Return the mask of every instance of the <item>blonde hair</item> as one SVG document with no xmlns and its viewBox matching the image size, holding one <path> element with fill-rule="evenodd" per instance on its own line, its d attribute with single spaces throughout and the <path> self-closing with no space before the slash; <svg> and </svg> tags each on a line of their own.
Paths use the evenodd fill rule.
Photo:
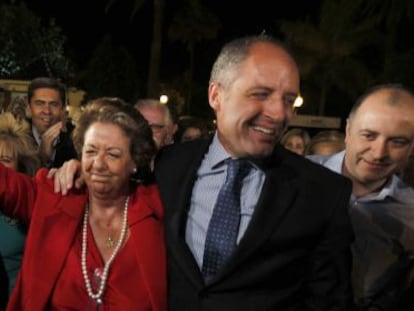
<svg viewBox="0 0 414 311">
<path fill-rule="evenodd" d="M 325 146 L 329 146 L 330 153 L 332 154 L 340 151 L 345 149 L 345 134 L 338 130 L 323 130 L 314 135 L 311 139 L 307 147 L 306 154 L 311 155 L 318 154 L 316 151 L 318 145 L 324 144 Z"/>
<path fill-rule="evenodd" d="M 17 159 L 18 171 L 33 176 L 36 172 L 40 165 L 39 159 L 37 158 L 36 149 L 33 139 L 30 134 L 30 129 L 28 123 L 22 119 L 20 122 L 16 120 L 12 113 L 7 112 L 0 115 L 0 144 L 3 142 L 8 149 L 12 149 L 13 156 Z M 2 146 L 0 150 L 4 149 Z"/>
<path fill-rule="evenodd" d="M 296 136 L 297 136 L 303 139 L 305 149 L 308 144 L 309 144 L 310 140 L 311 139 L 309 134 L 306 130 L 298 128 L 292 128 L 287 131 L 284 134 L 281 139 L 281 144 L 284 145 L 286 144 L 289 139 L 290 138 Z"/>
</svg>

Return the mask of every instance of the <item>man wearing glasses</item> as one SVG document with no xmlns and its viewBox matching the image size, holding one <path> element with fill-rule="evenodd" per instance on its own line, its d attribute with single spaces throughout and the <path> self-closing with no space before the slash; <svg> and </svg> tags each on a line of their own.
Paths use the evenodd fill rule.
<svg viewBox="0 0 414 311">
<path fill-rule="evenodd" d="M 148 122 L 151 128 L 153 133 L 153 137 L 158 149 L 162 148 L 163 146 L 168 145 L 173 143 L 173 137 L 177 129 L 177 125 L 169 108 L 167 104 L 163 104 L 157 99 L 139 99 L 135 105 L 135 107 L 143 116 Z"/>
</svg>

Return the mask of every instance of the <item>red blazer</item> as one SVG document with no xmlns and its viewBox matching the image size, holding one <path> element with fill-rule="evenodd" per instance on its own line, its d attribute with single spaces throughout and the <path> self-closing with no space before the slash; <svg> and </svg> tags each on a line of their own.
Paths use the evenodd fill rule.
<svg viewBox="0 0 414 311">
<path fill-rule="evenodd" d="M 3 212 L 8 215 L 31 223 L 27 238 L 24 256 L 19 276 L 12 294 L 7 310 L 31 311 L 36 310 L 45 310 L 52 294 L 53 288 L 63 266 L 73 240 L 80 229 L 84 210 L 88 197 L 86 189 L 72 191 L 66 196 L 54 193 L 53 186 L 53 179 L 47 179 L 47 169 L 40 170 L 34 179 L 6 168 L 0 164 L 0 206 Z M 153 311 L 166 311 L 166 258 L 164 242 L 164 233 L 162 224 L 163 212 L 159 197 L 158 188 L 154 185 L 148 186 L 139 186 L 130 199 L 130 209 L 139 208 L 135 218 L 128 218 L 128 223 L 131 235 L 130 242 L 134 243 L 137 264 L 142 268 L 144 277 L 139 283 L 147 291 L 151 301 Z"/>
</svg>

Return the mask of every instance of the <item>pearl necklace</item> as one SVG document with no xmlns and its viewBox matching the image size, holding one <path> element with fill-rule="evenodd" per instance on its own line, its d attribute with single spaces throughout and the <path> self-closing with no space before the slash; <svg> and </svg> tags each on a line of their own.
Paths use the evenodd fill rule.
<svg viewBox="0 0 414 311">
<path fill-rule="evenodd" d="M 85 210 L 83 222 L 82 237 L 81 264 L 83 277 L 85 282 L 87 292 L 89 297 L 96 301 L 98 305 L 102 304 L 102 297 L 105 287 L 109 271 L 110 266 L 121 247 L 126 237 L 127 231 L 127 216 L 129 197 L 127 197 L 125 201 L 124 207 L 122 227 L 120 237 L 114 250 L 107 262 L 105 264 L 102 275 L 99 285 L 97 293 L 94 294 L 92 288 L 91 283 L 88 276 L 86 254 L 87 256 L 87 230 L 88 222 L 89 206 L 87 206 Z"/>
</svg>

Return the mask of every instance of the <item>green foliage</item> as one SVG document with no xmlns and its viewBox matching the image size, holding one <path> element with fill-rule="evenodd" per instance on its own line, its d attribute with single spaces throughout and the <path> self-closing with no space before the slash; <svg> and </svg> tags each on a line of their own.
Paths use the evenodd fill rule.
<svg viewBox="0 0 414 311">
<path fill-rule="evenodd" d="M 402 20 L 412 23 L 414 14 L 414 5 L 412 0 L 397 0 L 371 1 L 357 0 L 353 1 L 345 0 L 324 0 L 321 7 L 319 17 L 316 21 L 281 21 L 280 27 L 288 42 L 296 53 L 303 80 L 305 105 L 312 105 L 300 111 L 308 110 L 322 115 L 333 111 L 334 106 L 346 105 L 350 108 L 355 98 L 368 87 L 374 84 L 388 82 L 398 82 L 408 85 L 412 85 L 413 66 L 408 65 L 414 54 L 413 50 L 404 51 L 396 46 L 397 30 Z"/>
<path fill-rule="evenodd" d="M 332 102 L 337 103 L 338 99 L 332 97 L 332 93 L 340 94 L 347 97 L 349 102 L 370 84 L 373 80 L 371 72 L 359 54 L 363 48 L 374 45 L 381 36 L 374 30 L 374 26 L 378 23 L 378 19 L 361 16 L 359 8 L 353 1 L 343 0 L 325 0 L 322 4 L 319 19 L 314 23 L 307 21 L 281 21 L 281 30 L 285 35 L 288 42 L 296 52 L 299 65 L 302 75 L 305 84 L 311 85 L 316 91 L 311 92 L 310 96 L 305 96 L 305 102 L 317 105 L 317 113 L 321 115 L 326 114 L 326 106 Z"/>
<path fill-rule="evenodd" d="M 168 33 L 169 37 L 172 41 L 179 41 L 183 43 L 187 46 L 199 42 L 206 40 L 211 40 L 216 38 L 218 31 L 221 27 L 220 22 L 215 14 L 210 11 L 197 0 L 191 0 L 193 1 L 188 1 L 175 13 Z"/>
<path fill-rule="evenodd" d="M 0 46 L 4 47 L 0 52 L 0 73 L 3 78 L 24 78 L 29 79 L 35 76 L 45 75 L 62 78 L 66 78 L 71 61 L 64 55 L 64 46 L 66 38 L 62 33 L 60 27 L 55 24 L 54 20 L 50 20 L 46 26 L 42 25 L 41 19 L 26 7 L 25 3 L 13 4 L 0 4 Z"/>
<path fill-rule="evenodd" d="M 196 58 L 195 60 L 196 50 L 196 45 L 201 42 L 215 39 L 221 26 L 220 22 L 216 15 L 201 4 L 200 0 L 187 0 L 179 10 L 175 13 L 169 28 L 168 36 L 170 40 L 181 42 L 185 46 L 189 56 L 189 63 L 188 68 L 182 76 L 183 80 L 181 84 L 182 86 L 181 91 L 185 96 L 185 100 L 186 104 L 182 112 L 189 113 L 198 105 L 204 104 L 204 102 L 196 101 L 193 98 L 193 91 L 195 88 L 193 80 L 193 75 L 195 70 Z"/>
<path fill-rule="evenodd" d="M 102 41 L 93 54 L 87 66 L 86 70 L 79 74 L 79 79 L 76 84 L 83 89 L 87 90 L 89 99 L 103 96 L 118 97 L 122 98 L 132 104 L 138 97 L 142 97 L 145 87 L 141 81 L 143 80 L 137 74 L 138 70 L 134 59 L 127 49 L 121 46 L 114 44 L 110 36 L 106 36 Z"/>
</svg>

